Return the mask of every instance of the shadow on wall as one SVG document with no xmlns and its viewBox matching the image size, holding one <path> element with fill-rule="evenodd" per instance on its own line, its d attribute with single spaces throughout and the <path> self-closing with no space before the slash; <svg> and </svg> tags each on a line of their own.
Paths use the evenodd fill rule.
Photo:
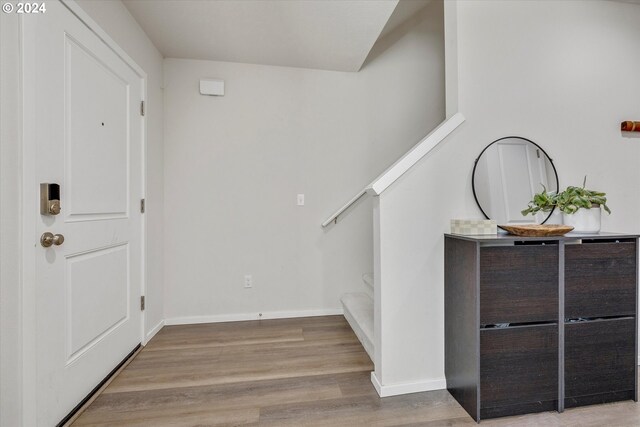
<svg viewBox="0 0 640 427">
<path fill-rule="evenodd" d="M 370 52 L 362 65 L 361 69 L 365 68 L 372 62 L 409 33 L 417 29 L 426 17 L 431 14 L 438 14 L 443 16 L 443 10 L 442 1 L 424 0 L 416 0 L 412 1 L 400 1 Z M 431 28 L 432 32 L 438 29 Z"/>
</svg>

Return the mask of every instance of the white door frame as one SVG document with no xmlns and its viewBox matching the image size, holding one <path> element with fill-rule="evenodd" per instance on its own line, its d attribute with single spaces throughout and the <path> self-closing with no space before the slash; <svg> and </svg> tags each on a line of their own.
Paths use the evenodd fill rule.
<svg viewBox="0 0 640 427">
<path fill-rule="evenodd" d="M 35 160 L 36 145 L 35 134 L 30 127 L 35 117 L 34 109 L 38 94 L 31 83 L 36 78 L 28 73 L 34 69 L 32 59 L 25 56 L 24 47 L 27 37 L 34 36 L 24 33 L 21 21 L 21 31 L 20 52 L 22 63 L 22 104 L 22 221 L 21 276 L 22 298 L 21 302 L 22 358 L 22 425 L 36 425 L 37 412 L 36 391 L 37 384 L 36 369 L 36 294 L 37 290 L 35 279 L 36 252 L 34 248 L 38 241 L 35 225 L 39 202 L 39 187 L 36 181 Z M 142 81 L 143 100 L 147 99 L 147 73 L 73 0 L 58 0 L 94 33 L 130 67 Z M 146 215 L 141 216 L 141 277 L 140 290 L 142 296 L 146 294 Z M 146 197 L 147 119 L 142 116 L 142 165 L 141 199 Z M 140 343 L 146 345 L 146 316 L 144 310 L 141 314 Z M 21 20 L 29 18 L 25 15 L 21 15 Z"/>
</svg>

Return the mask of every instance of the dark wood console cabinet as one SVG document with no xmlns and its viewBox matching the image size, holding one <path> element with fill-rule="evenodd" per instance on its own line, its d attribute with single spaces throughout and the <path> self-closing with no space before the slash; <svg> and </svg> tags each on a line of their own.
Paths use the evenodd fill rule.
<svg viewBox="0 0 640 427">
<path fill-rule="evenodd" d="M 482 236 L 445 235 L 445 373 L 449 392 L 475 420 L 543 411 L 556 410 L 562 412 L 564 408 L 629 399 L 637 400 L 637 279 L 638 235 L 600 233 L 591 235 L 568 235 L 560 237 L 529 238 L 506 235 Z"/>
</svg>

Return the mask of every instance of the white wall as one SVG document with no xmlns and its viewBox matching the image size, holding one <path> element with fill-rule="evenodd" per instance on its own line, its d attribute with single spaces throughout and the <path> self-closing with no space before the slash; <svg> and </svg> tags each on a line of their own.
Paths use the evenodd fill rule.
<svg viewBox="0 0 640 427">
<path fill-rule="evenodd" d="M 162 238 L 164 231 L 164 203 L 163 96 L 162 84 L 163 76 L 162 56 L 124 6 L 121 1 L 109 1 L 77 0 L 79 4 L 147 74 L 147 96 L 145 116 L 147 120 L 146 223 L 147 230 L 146 245 L 147 249 L 145 331 L 149 334 L 164 319 L 164 291 Z"/>
<path fill-rule="evenodd" d="M 430 131 L 444 118 L 444 69 L 441 1 L 432 3 L 420 15 L 379 41 L 359 74 L 231 63 L 170 59 L 165 59 L 165 281 L 165 311 L 168 322 L 257 317 L 258 312 L 272 317 L 286 313 L 307 314 L 339 310 L 341 293 L 361 288 L 361 274 L 372 271 L 372 233 L 371 200 L 364 200 L 327 231 L 319 227 L 322 221 Z M 199 78 L 220 78 L 226 81 L 225 97 L 205 97 L 198 94 Z M 243 289 L 244 274 L 253 274 L 253 289 Z M 306 194 L 306 206 L 296 207 L 297 193 Z"/>
<path fill-rule="evenodd" d="M 466 116 L 466 122 L 419 164 L 380 196 L 381 244 L 387 251 L 381 267 L 384 281 L 397 288 L 386 302 L 399 308 L 394 316 L 388 317 L 384 327 L 394 332 L 387 341 L 384 378 L 387 384 L 419 382 L 436 384 L 444 378 L 444 350 L 443 233 L 448 232 L 450 218 L 481 218 L 472 196 L 471 177 L 473 162 L 485 145 L 502 136 L 517 135 L 531 139 L 543 147 L 553 159 L 558 170 L 561 188 L 581 183 L 587 173 L 589 186 L 607 192 L 613 214 L 603 216 L 603 231 L 640 232 L 640 200 L 638 196 L 640 140 L 620 135 L 620 121 L 640 118 L 639 79 L 640 57 L 631 54 L 640 41 L 640 6 L 606 1 L 575 2 L 571 1 L 460 1 L 457 5 L 458 110 Z"/>
</svg>

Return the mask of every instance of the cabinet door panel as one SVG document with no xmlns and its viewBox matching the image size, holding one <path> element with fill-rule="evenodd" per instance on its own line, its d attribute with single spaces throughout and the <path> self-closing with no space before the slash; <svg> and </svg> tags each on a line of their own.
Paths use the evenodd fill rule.
<svg viewBox="0 0 640 427">
<path fill-rule="evenodd" d="M 622 243 L 593 243 L 573 245 L 566 245 L 565 252 L 565 318 L 581 318 L 635 315 L 636 291 L 636 242 L 624 242 Z"/>
<path fill-rule="evenodd" d="M 553 409 L 556 405 L 558 397 L 558 326 L 554 324 L 500 329 L 489 329 L 481 330 L 480 337 L 480 371 L 481 417 L 502 416 Z"/>
<path fill-rule="evenodd" d="M 630 395 L 618 392 L 634 391 L 636 382 L 635 373 L 635 318 L 627 318 L 565 324 L 565 403 L 567 407 L 576 406 L 592 402 L 607 401 L 593 397 L 597 395 L 622 396 Z M 588 396 L 592 398 L 585 400 L 579 398 Z"/>
<path fill-rule="evenodd" d="M 553 321 L 558 321 L 558 245 L 537 245 L 535 246 L 486 247 L 481 249 L 480 264 L 480 323 L 484 325 L 500 323 L 519 323 Z"/>
</svg>

